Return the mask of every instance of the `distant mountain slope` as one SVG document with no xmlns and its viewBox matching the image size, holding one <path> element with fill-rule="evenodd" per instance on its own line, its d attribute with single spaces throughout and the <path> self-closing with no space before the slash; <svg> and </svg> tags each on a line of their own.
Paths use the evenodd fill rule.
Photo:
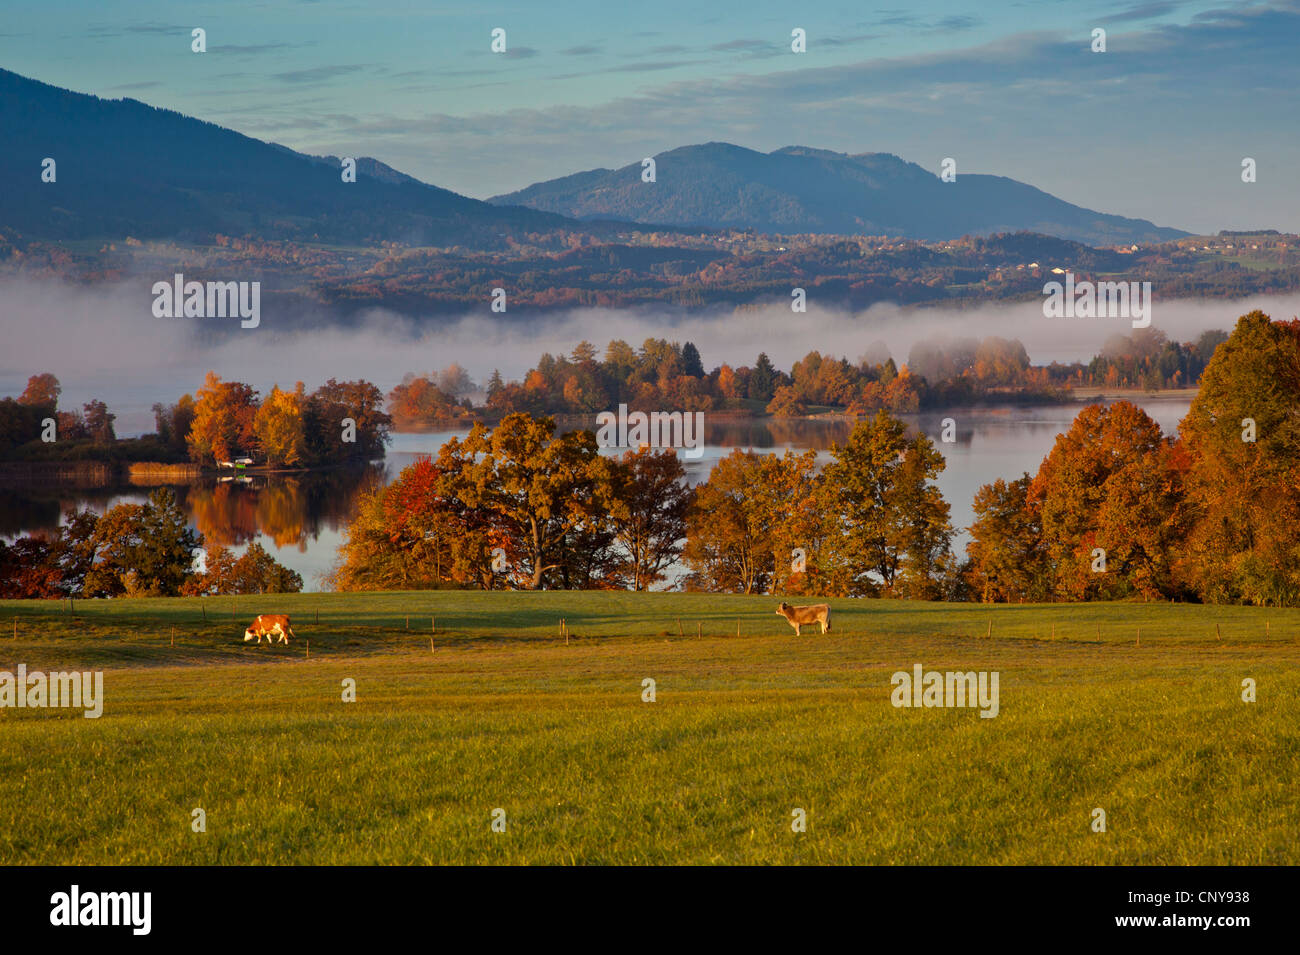
<svg viewBox="0 0 1300 955">
<path fill-rule="evenodd" d="M 0 121 L 4 142 L 0 150 L 0 224 L 33 237 L 61 240 L 124 236 L 182 239 L 217 232 L 264 237 L 347 242 L 387 239 L 439 245 L 457 243 L 494 244 L 502 232 L 572 225 L 559 217 L 521 208 L 502 208 L 419 182 L 372 159 L 359 158 L 357 182 L 343 184 L 337 158 L 311 157 L 196 119 L 130 99 L 112 100 L 71 92 L 0 69 Z M 42 160 L 48 156 L 57 162 L 57 182 L 41 182 Z"/>
<path fill-rule="evenodd" d="M 767 154 L 725 143 L 713 143 L 678 148 L 657 155 L 655 183 L 643 183 L 640 162 L 616 170 L 596 169 L 537 184 L 487 201 L 504 205 L 514 204 L 582 219 L 609 218 L 654 225 L 743 228 L 786 233 L 879 234 L 931 240 L 1006 232 L 1030 231 L 1092 244 L 1166 241 L 1188 234 L 1140 220 L 1091 211 L 1065 202 L 1031 186 L 1004 177 L 962 173 L 950 184 L 915 164 L 886 153 L 850 155 L 802 147 L 787 147 Z"/>
</svg>

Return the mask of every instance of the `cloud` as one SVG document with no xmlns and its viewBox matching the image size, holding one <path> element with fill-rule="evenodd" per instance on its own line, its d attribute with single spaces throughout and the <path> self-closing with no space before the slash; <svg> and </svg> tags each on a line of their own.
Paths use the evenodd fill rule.
<svg viewBox="0 0 1300 955">
<path fill-rule="evenodd" d="M 767 51 L 775 45 L 771 41 L 759 39 L 739 39 L 711 45 L 709 49 L 716 51 L 729 52 L 733 51 L 746 52 Z"/>
<path fill-rule="evenodd" d="M 575 73 L 559 74 L 550 78 L 557 80 L 564 80 L 582 78 L 603 74 L 622 73 L 639 73 L 656 72 L 680 68 L 695 65 L 706 61 L 696 60 L 679 60 L 675 61 L 641 61 L 616 65 L 601 69 Z"/>
<path fill-rule="evenodd" d="M 939 20 L 930 27 L 930 31 L 939 33 L 960 31 L 972 29 L 983 22 L 980 18 L 967 15 L 950 15 Z"/>
<path fill-rule="evenodd" d="M 603 52 L 603 48 L 598 46 L 590 45 L 579 45 L 559 51 L 561 55 L 572 56 L 586 56 L 598 54 Z"/>
<path fill-rule="evenodd" d="M 1122 10 L 1116 11 L 1099 18 L 1099 23 L 1104 24 L 1110 22 L 1132 22 L 1159 18 L 1174 12 L 1185 5 L 1185 0 L 1147 0 L 1144 2 L 1138 3 Z"/>
<path fill-rule="evenodd" d="M 272 74 L 272 78 L 281 82 L 291 84 L 298 84 L 315 83 L 345 75 L 353 74 L 366 68 L 362 65 L 330 65 Z"/>
<path fill-rule="evenodd" d="M 810 38 L 810 41 L 819 46 L 839 47 L 852 45 L 882 38 L 880 34 L 860 34 L 849 36 L 834 36 Z"/>
<path fill-rule="evenodd" d="M 235 44 L 222 44 L 209 47 L 209 52 L 213 53 L 247 55 L 306 46 L 311 44 L 268 43 L 264 44 L 239 45 Z"/>
</svg>

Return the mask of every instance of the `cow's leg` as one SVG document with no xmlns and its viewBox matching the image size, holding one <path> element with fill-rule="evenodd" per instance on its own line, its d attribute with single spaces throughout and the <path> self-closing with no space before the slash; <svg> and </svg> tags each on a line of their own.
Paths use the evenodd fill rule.
<svg viewBox="0 0 1300 955">
<path fill-rule="evenodd" d="M 801 636 L 801 624 L 795 624 L 796 636 Z"/>
</svg>

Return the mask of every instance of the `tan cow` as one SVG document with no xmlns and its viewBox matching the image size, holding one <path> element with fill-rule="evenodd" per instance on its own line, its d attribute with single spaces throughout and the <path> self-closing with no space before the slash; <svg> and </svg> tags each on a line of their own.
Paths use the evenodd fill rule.
<svg viewBox="0 0 1300 955">
<path fill-rule="evenodd" d="M 252 624 L 245 630 L 244 641 L 248 642 L 256 638 L 260 645 L 263 636 L 267 637 L 269 643 L 275 643 L 274 637 L 278 635 L 280 642 L 288 644 L 290 636 L 296 636 L 291 629 L 289 615 L 277 615 L 264 614 L 256 617 Z"/>
<path fill-rule="evenodd" d="M 801 635 L 801 625 L 820 624 L 822 635 L 830 631 L 830 607 L 826 604 L 792 607 L 783 601 L 775 612 L 785 618 L 795 630 L 797 636 Z"/>
</svg>

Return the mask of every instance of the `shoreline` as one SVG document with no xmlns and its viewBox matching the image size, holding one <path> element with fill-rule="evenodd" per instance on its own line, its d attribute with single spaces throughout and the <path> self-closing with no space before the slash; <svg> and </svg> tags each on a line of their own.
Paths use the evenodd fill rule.
<svg viewBox="0 0 1300 955">
<path fill-rule="evenodd" d="M 117 485 L 159 486 L 187 483 L 206 478 L 226 478 L 321 473 L 356 466 L 363 467 L 373 462 L 354 461 L 295 468 L 265 467 L 250 467 L 239 469 L 214 468 L 192 463 L 136 462 L 75 460 L 71 461 L 0 461 L 0 486 L 49 481 L 67 482 L 73 485 L 83 483 L 92 487 L 107 487 Z"/>
</svg>

